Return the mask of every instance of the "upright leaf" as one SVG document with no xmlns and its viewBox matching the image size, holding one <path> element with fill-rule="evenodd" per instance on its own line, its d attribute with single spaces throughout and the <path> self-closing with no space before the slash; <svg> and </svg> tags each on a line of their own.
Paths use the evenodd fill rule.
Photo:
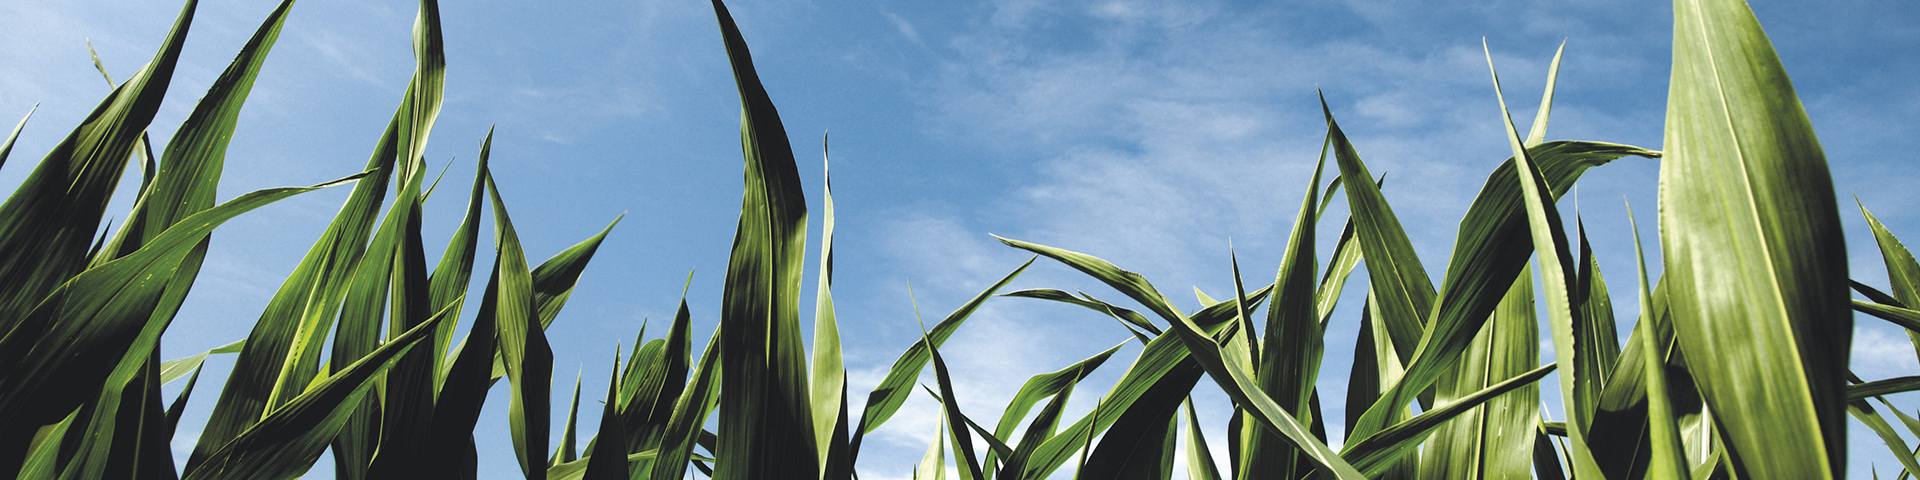
<svg viewBox="0 0 1920 480">
<path fill-rule="evenodd" d="M 488 183 L 496 225 L 496 243 L 501 253 L 495 265 L 500 284 L 494 313 L 500 348 L 511 387 L 509 421 L 516 455 L 527 478 L 533 480 L 544 477 L 546 469 L 544 458 L 549 438 L 549 412 L 552 352 L 533 309 L 533 282 L 516 232 L 493 179 L 489 174 Z"/>
<path fill-rule="evenodd" d="M 376 146 L 366 168 L 373 172 L 368 181 L 359 183 L 340 212 L 279 289 L 255 325 L 201 437 L 186 465 L 190 470 L 269 411 L 299 394 L 318 373 L 320 355 L 334 316 L 346 297 L 348 281 L 364 252 L 395 166 L 409 166 L 406 146 L 423 144 L 430 126 L 416 125 L 416 113 L 426 107 L 415 103 L 438 104 L 442 89 L 434 80 L 446 68 L 440 48 L 437 7 L 433 0 L 423 0 L 415 34 L 417 69 L 407 95 Z M 411 179 L 410 172 L 399 172 L 398 179 Z"/>
<path fill-rule="evenodd" d="M 840 468 L 846 472 L 834 472 L 834 478 L 851 474 L 851 466 L 845 458 L 836 458 L 833 451 L 840 450 L 839 457 L 846 456 L 847 440 L 839 430 L 844 430 L 846 406 L 844 394 L 846 380 L 841 355 L 840 341 L 831 290 L 833 264 L 832 251 L 834 216 L 830 174 L 824 158 L 826 154 L 823 138 L 823 161 L 824 207 L 822 233 L 820 275 L 816 286 L 817 292 L 810 395 L 813 429 L 818 455 L 820 475 L 824 478 L 835 463 L 843 463 Z"/>
<path fill-rule="evenodd" d="M 11 335 L 46 296 L 86 267 L 89 248 L 128 159 L 158 109 L 170 81 L 198 2 L 188 0 L 153 59 L 99 104 L 76 129 L 54 147 L 0 208 L 0 252 L 0 285 L 10 286 L 0 293 L 0 335 Z M 18 464 L 13 461 L 0 461 L 0 471 L 7 471 Z M 47 327 L 26 325 L 32 332 Z"/>
<path fill-rule="evenodd" d="M 27 120 L 31 117 L 32 113 L 37 110 L 37 103 L 14 127 L 4 143 L 0 143 L 0 166 L 3 166 Z"/>
<path fill-rule="evenodd" d="M 1563 366 L 1560 376 L 1561 399 L 1575 399 L 1575 406 L 1567 409 L 1572 470 L 1576 477 L 1602 477 L 1586 444 L 1583 413 L 1576 386 L 1598 377 L 1598 373 L 1580 363 L 1575 357 L 1581 347 L 1576 338 L 1582 319 L 1574 317 L 1573 294 L 1576 272 L 1561 219 L 1553 202 L 1550 188 L 1540 170 L 1531 160 L 1511 120 L 1489 52 L 1487 58 L 1510 146 L 1514 153 L 1533 243 L 1541 268 L 1542 297 L 1546 300 L 1548 321 L 1552 329 L 1558 365 Z"/>
<path fill-rule="evenodd" d="M 716 474 L 721 479 L 797 478 L 818 476 L 819 462 L 807 384 L 807 365 L 800 339 L 797 311 L 805 249 L 806 207 L 791 147 L 772 101 L 760 83 L 746 45 L 725 6 L 718 0 L 712 1 L 742 101 L 741 135 L 746 167 L 741 215 L 727 272 L 720 329 L 722 361 L 720 419 Z"/>
<path fill-rule="evenodd" d="M 186 472 L 186 480 L 289 478 L 301 476 L 318 458 L 358 402 L 354 401 L 373 387 L 372 377 L 385 371 L 403 353 L 431 336 L 435 323 L 446 318 L 444 312 L 398 336 L 339 374 L 325 378 L 309 390 L 259 422 L 216 451 L 197 467 Z"/>
<path fill-rule="evenodd" d="M 1308 415 L 1308 401 L 1318 377 L 1324 342 L 1320 315 L 1317 309 L 1316 253 L 1314 241 L 1318 207 L 1316 201 L 1322 171 L 1325 165 L 1326 153 L 1324 147 L 1297 213 L 1284 258 L 1275 280 L 1275 299 L 1269 305 L 1256 377 L 1262 390 L 1277 401 L 1289 414 L 1315 422 L 1325 421 Z M 1281 475 L 1285 478 L 1296 478 L 1307 473 L 1290 471 L 1303 460 L 1304 452 L 1280 437 L 1257 431 L 1242 448 L 1249 462 L 1248 471 Z"/>
<path fill-rule="evenodd" d="M 1674 4 L 1673 76 L 1669 92 L 1665 142 L 1670 156 L 1661 169 L 1660 228 L 1676 337 L 1685 356 L 1692 359 L 1754 359 L 1750 361 L 1693 362 L 1694 380 L 1724 437 L 1737 474 L 1749 478 L 1844 478 L 1846 470 L 1845 378 L 1853 329 L 1847 292 L 1848 264 L 1828 168 L 1815 133 L 1770 42 L 1744 1 L 1736 0 L 1678 0 Z"/>
<path fill-rule="evenodd" d="M 1493 399 L 1445 424 L 1434 435 L 1421 459 L 1421 478 L 1525 478 L 1531 473 L 1534 439 L 1528 433 L 1538 424 L 1540 407 L 1538 386 L 1529 385 L 1516 392 Z M 1539 345 L 1532 273 L 1524 269 L 1500 305 L 1460 360 L 1450 378 L 1442 381 L 1435 402 L 1450 403 L 1502 380 L 1520 375 L 1532 369 L 1538 363 Z"/>
</svg>

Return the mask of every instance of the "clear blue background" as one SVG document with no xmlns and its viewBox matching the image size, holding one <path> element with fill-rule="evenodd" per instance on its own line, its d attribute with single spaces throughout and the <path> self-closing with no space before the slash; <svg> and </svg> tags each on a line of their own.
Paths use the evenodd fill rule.
<svg viewBox="0 0 1920 480">
<path fill-rule="evenodd" d="M 988 232 L 1094 254 L 1141 273 L 1189 310 L 1193 286 L 1220 297 L 1230 295 L 1229 242 L 1252 283 L 1273 273 L 1324 131 L 1315 89 L 1320 88 L 1373 171 L 1388 173 L 1386 193 L 1437 281 L 1460 218 L 1492 167 L 1509 155 L 1479 42 L 1489 43 L 1519 122 L 1530 120 L 1555 46 L 1568 41 L 1549 138 L 1611 141 L 1660 148 L 1669 62 L 1671 7 L 1654 1 L 1324 2 L 1123 1 L 741 2 L 730 4 L 794 142 L 815 216 L 810 249 L 818 249 L 822 134 L 831 129 L 837 224 L 835 291 L 852 391 L 860 399 L 919 333 L 913 302 L 931 324 L 1029 257 L 988 237 Z M 529 256 L 537 262 L 594 233 L 624 212 L 550 334 L 556 355 L 554 402 L 565 405 L 573 372 L 584 371 L 582 429 L 596 425 L 608 359 L 648 321 L 669 322 L 688 276 L 698 341 L 712 334 L 740 193 L 738 100 L 707 2 L 474 2 L 443 4 L 447 61 L 446 102 L 427 155 L 455 192 L 468 186 L 479 140 L 495 126 L 492 164 Z M 1920 118 L 1920 7 L 1906 2 L 1849 0 L 1829 2 L 1760 2 L 1754 7 L 1783 58 L 1829 157 L 1857 280 L 1884 287 L 1885 274 L 1851 197 L 1855 194 L 1898 235 L 1920 236 L 1916 120 Z M 413 70 L 409 34 L 417 5 L 402 1 L 329 0 L 298 3 L 247 104 L 229 151 L 221 199 L 262 187 L 318 183 L 358 171 L 397 103 Z M 86 55 L 88 38 L 118 81 L 147 61 L 179 9 L 175 3 L 78 0 L 0 2 L 0 118 L 9 124 L 39 103 L 0 179 L 9 189 L 108 92 Z M 340 207 L 345 188 L 300 196 L 240 217 L 218 231 L 196 289 L 165 341 L 163 355 L 175 358 L 243 338 L 276 288 Z M 1026 377 L 1068 365 L 1128 338 L 1121 328 L 1087 310 L 1030 300 L 998 299 L 974 317 L 945 348 L 966 411 L 991 421 Z M 1562 212 L 1580 209 L 1612 285 L 1623 334 L 1634 316 L 1633 257 L 1621 197 L 1636 204 L 1643 226 L 1656 219 L 1657 162 L 1631 157 L 1589 172 Z M 273 6 L 266 1 L 204 1 L 153 135 L 163 142 Z M 918 395 L 865 446 L 862 479 L 905 478 L 936 430 L 933 401 Z M 1916 374 L 1920 364 L 1898 328 L 1860 316 L 1854 342 L 1854 369 L 1867 379 Z M 1322 397 L 1343 398 L 1363 281 L 1354 284 L 1328 335 Z M 518 477 L 504 423 L 506 398 L 496 388 L 477 434 L 485 478 Z M 184 457 L 208 413 L 232 356 L 213 358 L 174 446 Z M 1052 263 L 1037 263 L 1014 287 L 1080 289 L 1109 300 L 1121 296 Z M 1854 428 L 1849 476 L 1900 468 L 1876 437 Z M 442 193 L 428 206 L 428 250 L 438 252 L 457 223 L 463 195 Z M 1083 413 L 1139 350 L 1130 346 L 1080 390 L 1070 414 Z M 1224 397 L 1202 382 L 1199 413 L 1217 443 L 1229 408 Z M 1345 208 L 1336 204 L 1321 232 L 1322 258 L 1329 253 Z M 110 213 L 123 217 L 131 196 L 124 187 Z M 1336 422 L 1344 415 L 1335 399 L 1325 413 Z M 1558 412 L 1551 378 L 1542 393 Z M 818 253 L 811 253 L 808 300 Z"/>
</svg>

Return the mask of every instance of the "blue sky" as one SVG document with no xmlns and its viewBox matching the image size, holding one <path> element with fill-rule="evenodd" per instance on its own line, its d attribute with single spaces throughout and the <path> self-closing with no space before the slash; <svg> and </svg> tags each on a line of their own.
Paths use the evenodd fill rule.
<svg viewBox="0 0 1920 480">
<path fill-rule="evenodd" d="M 792 137 L 818 225 L 821 134 L 831 129 L 837 225 L 835 293 L 853 392 L 865 392 L 919 333 L 907 284 L 932 322 L 1027 259 L 987 233 L 1087 252 L 1141 273 L 1188 309 L 1193 286 L 1220 297 L 1230 293 L 1229 240 L 1250 282 L 1271 277 L 1323 133 L 1315 89 L 1319 87 L 1372 170 L 1390 174 L 1385 192 L 1437 281 L 1461 215 L 1493 166 L 1509 155 L 1479 42 L 1487 39 L 1519 121 L 1531 118 L 1555 46 L 1568 42 L 1549 138 L 1611 141 L 1660 149 L 1669 61 L 1671 7 L 1654 1 L 1326 2 L 1125 1 L 769 2 L 729 3 Z M 495 126 L 492 165 L 530 258 L 545 259 L 624 213 L 550 333 L 556 354 L 555 403 L 567 401 L 566 380 L 584 367 L 584 399 L 602 398 L 605 357 L 632 340 L 643 319 L 669 321 L 689 272 L 698 340 L 713 329 L 741 189 L 737 99 L 710 7 L 702 1 L 579 2 L 565 6 L 484 0 L 442 6 L 448 64 L 445 105 L 427 156 L 463 189 L 481 138 Z M 1782 56 L 1827 151 L 1857 279 L 1884 286 L 1885 274 L 1851 197 L 1856 194 L 1896 235 L 1920 235 L 1920 167 L 1907 157 L 1920 146 L 1920 54 L 1920 6 L 1899 2 L 1846 0 L 1830 2 L 1762 2 L 1754 7 Z M 314 184 L 358 171 L 398 101 L 413 68 L 408 38 L 416 4 L 401 1 L 330 0 L 298 3 L 243 112 L 227 160 L 222 200 L 260 187 Z M 0 181 L 8 189 L 108 91 L 86 56 L 88 38 L 117 80 L 147 61 L 180 6 L 169 2 L 77 1 L 0 3 L 0 116 L 9 124 L 39 103 Z M 266 301 L 340 206 L 346 189 L 301 196 L 242 216 L 216 232 L 202 277 L 162 348 L 169 358 L 244 338 Z M 1125 331 L 1085 310 L 1022 299 L 994 299 L 948 344 L 963 408 L 991 420 L 1026 377 L 1062 367 L 1126 339 Z M 1633 317 L 1632 251 L 1621 196 L 1636 205 L 1643 225 L 1656 218 L 1657 162 L 1630 157 L 1592 171 L 1580 182 L 1579 205 L 1624 319 Z M 154 135 L 165 139 L 273 5 L 263 1 L 204 0 Z M 934 403 L 918 396 L 868 444 L 860 465 L 863 479 L 904 478 L 935 430 Z M 1855 369 L 1868 379 L 1915 374 L 1920 365 L 1896 328 L 1865 317 L 1856 319 Z M 1328 336 L 1323 397 L 1342 398 L 1355 330 L 1358 281 Z M 1121 297 L 1056 264 L 1042 262 L 1013 287 L 1083 289 L 1104 299 Z M 458 222 L 459 196 L 439 196 L 426 213 L 427 248 L 437 252 Z M 1850 473 L 1864 479 L 1870 463 L 1897 472 L 1896 462 L 1870 433 L 1855 427 Z M 505 398 L 496 394 L 478 432 L 481 452 L 511 452 L 503 426 Z M 220 382 L 204 382 L 176 445 L 188 449 Z M 1217 437 L 1228 410 L 1226 400 L 1203 381 L 1200 415 Z M 1131 346 L 1080 391 L 1102 392 L 1139 349 Z M 502 479 L 519 474 L 507 455 L 483 455 L 482 473 Z M 1322 225 L 1323 258 L 1340 224 Z M 597 424 L 598 408 L 582 408 L 583 426 Z M 1082 413 L 1098 394 L 1076 395 Z"/>
</svg>

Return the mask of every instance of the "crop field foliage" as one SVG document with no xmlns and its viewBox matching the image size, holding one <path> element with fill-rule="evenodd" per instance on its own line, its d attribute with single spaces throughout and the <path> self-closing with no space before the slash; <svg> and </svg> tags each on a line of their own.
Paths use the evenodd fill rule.
<svg viewBox="0 0 1920 480">
<path fill-rule="evenodd" d="M 1884 396 L 1920 389 L 1920 377 L 1860 378 L 1848 369 L 1855 320 L 1905 327 L 1919 355 L 1920 262 L 1860 204 L 1891 283 L 1876 287 L 1851 280 L 1834 186 L 1813 127 L 1759 22 L 1742 0 L 1674 0 L 1673 62 L 1662 151 L 1602 141 L 1546 140 L 1560 57 L 1556 55 L 1528 132 L 1502 112 L 1511 157 L 1487 174 L 1438 277 L 1427 271 L 1381 189 L 1388 188 L 1322 101 L 1324 146 L 1311 176 L 1289 180 L 1300 198 L 1279 266 L 1231 267 L 1234 291 L 1185 313 L 1147 278 L 1074 247 L 998 239 L 1033 256 L 954 311 L 927 319 L 873 391 L 850 390 L 833 297 L 834 213 L 830 181 L 801 179 L 793 145 L 727 7 L 712 3 L 739 95 L 745 189 L 713 336 L 695 339 L 693 309 L 683 300 L 674 317 L 612 358 L 604 400 L 557 392 L 551 328 L 592 258 L 620 220 L 543 261 L 525 251 L 489 164 L 492 133 L 480 145 L 474 179 L 441 178 L 422 153 L 442 107 L 446 65 L 438 4 L 422 0 L 412 34 L 416 66 L 403 97 L 362 170 L 314 186 L 261 189 L 216 204 L 226 152 L 244 104 L 294 2 L 281 2 L 163 144 L 149 136 L 199 5 L 189 0 L 150 62 L 124 81 L 36 165 L 0 212 L 0 471 L 22 478 L 254 479 L 300 477 L 327 455 L 338 478 L 477 478 L 481 451 L 475 432 L 492 392 L 504 392 L 513 456 L 525 478 L 855 479 L 864 441 L 916 395 L 940 402 L 938 432 L 913 474 L 917 479 L 1169 479 L 1178 470 L 1193 480 L 1363 478 L 1848 478 L 1848 422 L 1866 425 L 1893 455 L 1905 477 L 1920 461 L 1901 434 L 1920 435 L 1920 422 Z M 202 268 L 212 232 L 248 210 L 318 189 L 350 190 L 344 205 L 277 289 L 245 340 L 182 358 L 161 358 L 158 348 Z M 1029 380 L 998 412 L 962 411 L 942 348 L 986 302 L 1060 302 L 1113 321 L 1143 347 L 1135 359 L 1114 358 L 1121 345 Z M 1557 203 L 1590 170 L 1629 156 L 1659 162 L 1658 218 L 1634 229 L 1639 270 L 1612 274 L 1637 288 L 1635 299 L 1612 298 L 1578 215 Z M 1120 304 L 1065 290 L 1006 288 L 1030 267 L 1079 272 L 1128 297 Z M 444 252 L 423 246 L 423 204 L 436 195 L 467 206 Z M 1352 356 L 1345 398 L 1323 397 L 1315 385 L 1327 355 Z M 1200 425 L 1193 392 L 1218 387 L 1234 405 L 1226 425 Z M 189 400 L 213 406 L 189 452 L 172 446 Z M 110 200 L 129 167 L 142 173 L 131 210 L 108 219 Z M 1326 351 L 1328 329 L 1358 329 L 1354 351 Z M 235 358 L 227 378 L 202 378 L 203 363 L 216 354 Z M 1348 288 L 1367 292 L 1355 318 L 1335 308 Z M 29 112 L 0 147 L 0 169 L 7 163 Z M 1487 54 L 1490 94 L 1506 105 L 1495 63 Z M 1120 371 L 1113 385 L 1081 384 L 1101 368 Z M 1074 395 L 1098 399 L 1086 414 L 1067 413 Z M 1617 302 L 1638 306 L 1636 318 L 1615 320 Z M 825 199 L 819 212 L 807 211 L 807 186 Z M 1645 250 L 1655 249 L 1665 269 L 1648 271 Z M 1543 407 L 1542 388 L 1563 400 L 1558 411 Z M 576 421 L 583 409 L 600 409 L 597 424 Z M 1337 401 L 1344 419 L 1321 414 Z M 1348 217 L 1324 215 L 1342 202 Z"/>
</svg>

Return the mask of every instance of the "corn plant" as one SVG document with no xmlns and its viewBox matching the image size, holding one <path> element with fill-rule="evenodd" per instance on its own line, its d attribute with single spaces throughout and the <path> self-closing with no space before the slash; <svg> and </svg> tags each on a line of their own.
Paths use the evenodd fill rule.
<svg viewBox="0 0 1920 480">
<path fill-rule="evenodd" d="M 598 425 L 580 442 L 578 382 L 556 445 L 549 445 L 553 359 L 545 334 L 611 226 L 536 266 L 529 264 L 488 166 L 492 134 L 482 142 L 463 220 L 431 271 L 421 238 L 422 206 L 433 194 L 423 153 L 440 106 L 445 67 L 437 2 L 422 0 L 414 29 L 415 75 L 362 173 L 311 187 L 260 190 L 215 206 L 213 198 L 237 115 L 293 1 L 281 2 L 156 158 L 146 135 L 198 5 L 189 0 L 154 60 L 111 93 L 0 208 L 0 340 L 0 470 L 24 478 L 291 478 L 303 474 L 329 449 L 339 478 L 477 477 L 474 431 L 487 393 L 505 377 L 514 454 L 526 478 L 685 478 L 691 469 L 713 478 L 853 478 L 863 439 L 897 413 L 930 363 L 942 422 L 915 475 L 943 479 L 950 459 L 963 480 L 1049 478 L 1071 464 L 1075 478 L 1168 478 L 1179 461 L 1193 478 L 1834 478 L 1846 475 L 1845 412 L 1881 436 L 1909 474 L 1920 470 L 1914 453 L 1868 399 L 1894 412 L 1908 432 L 1920 433 L 1920 423 L 1882 397 L 1920 388 L 1920 376 L 1864 381 L 1846 371 L 1853 309 L 1920 333 L 1920 262 L 1861 205 L 1892 280 L 1891 294 L 1848 279 L 1831 182 L 1808 120 L 1756 19 L 1740 0 L 1678 0 L 1665 152 L 1599 141 L 1545 141 L 1558 53 L 1530 132 L 1521 136 L 1492 77 L 1513 156 L 1495 168 L 1463 219 L 1447 269 L 1436 289 L 1371 172 L 1323 102 L 1327 136 L 1272 283 L 1249 290 L 1235 259 L 1233 297 L 1185 314 L 1143 277 L 1091 255 L 1012 239 L 1001 241 L 1092 276 L 1136 302 L 1146 312 L 1050 288 L 999 293 L 1033 263 L 1023 264 L 924 332 L 857 409 L 849 396 L 833 305 L 833 205 L 829 183 L 825 195 L 811 353 L 799 334 L 808 214 L 790 140 L 727 8 L 712 2 L 741 99 L 745 189 L 715 335 L 694 356 L 693 311 L 683 299 L 663 339 L 640 338 L 613 364 Z M 1114 318 L 1145 348 L 1090 412 L 1073 420 L 1064 411 L 1079 383 L 1110 360 L 1120 345 L 1025 383 L 989 430 L 960 409 L 940 346 L 995 295 L 1065 302 Z M 294 194 L 354 182 L 340 212 L 268 304 L 246 340 L 165 362 L 156 349 L 195 278 L 212 229 L 240 213 Z M 1641 317 L 1623 345 L 1616 340 L 1612 301 L 1582 227 L 1574 245 L 1555 203 L 1587 170 L 1629 156 L 1660 160 L 1663 275 L 1650 282 L 1643 260 L 1637 277 Z M 1328 328 L 1358 328 L 1339 450 L 1332 447 L 1316 384 Z M 209 354 L 239 356 L 185 465 L 174 465 L 169 441 Z M 1191 393 L 1209 378 L 1233 401 L 1224 466 L 1216 464 L 1193 410 Z M 473 275 L 483 210 L 492 209 L 495 258 L 463 341 L 455 342 Z M 127 221 L 116 231 L 99 226 L 127 160 L 148 172 Z M 1327 205 L 1343 192 L 1351 214 L 1327 258 L 1313 242 Z M 1351 273 L 1365 263 L 1367 295 L 1357 320 L 1334 315 Z M 1544 416 L 1536 382 L 1557 369 L 1563 412 Z M 1540 366 L 1536 302 L 1544 304 L 1556 358 Z M 180 397 L 163 403 L 159 386 L 186 378 Z M 0 149 L 0 166 L 11 151 L 18 127 Z"/>
<path fill-rule="evenodd" d="M 606 231 L 530 270 L 486 166 L 486 141 L 465 218 L 431 276 L 421 247 L 420 208 L 430 192 L 422 153 L 441 102 L 444 66 L 437 4 L 423 1 L 413 35 L 418 66 L 406 95 L 362 173 L 313 187 L 261 190 L 215 206 L 213 200 L 236 117 L 294 2 L 280 3 L 155 159 L 145 133 L 162 99 L 198 4 L 189 0 L 154 60 L 102 101 L 91 116 L 50 153 L 0 211 L 8 255 L 0 263 L 8 289 L 0 319 L 6 364 L 0 469 L 23 478 L 282 478 L 300 475 L 331 445 L 338 475 L 351 478 L 410 476 L 439 471 L 463 458 L 472 476 L 472 430 L 487 388 L 505 371 L 516 390 L 513 429 L 535 461 L 544 462 L 550 354 L 543 335 Z M 233 216 L 287 196 L 343 183 L 356 183 L 346 205 L 269 304 L 247 339 L 199 355 L 161 362 L 156 348 L 198 271 L 211 229 Z M 207 355 L 236 352 L 240 358 L 185 465 L 176 466 L 169 443 Z M 496 264 L 467 344 L 449 350 L 472 271 L 480 214 L 489 191 L 496 221 Z M 145 178 L 128 218 L 111 237 L 92 238 L 129 157 L 144 163 Z M 171 404 L 160 401 L 159 387 L 186 376 L 188 386 Z M 390 179 L 397 194 L 381 218 Z M 545 472 L 545 463 L 534 463 L 528 472 Z M 10 152 L 18 127 L 0 152 Z M 329 358 L 321 357 L 333 333 Z"/>
<path fill-rule="evenodd" d="M 1916 435 L 1920 424 L 1880 396 L 1920 388 L 1914 376 L 1866 382 L 1847 372 L 1852 308 L 1920 332 L 1913 291 L 1920 263 L 1862 207 L 1885 259 L 1894 295 L 1851 281 L 1868 300 L 1849 300 L 1847 264 L 1830 177 L 1814 132 L 1767 38 L 1743 0 L 1677 0 L 1665 152 L 1602 142 L 1544 140 L 1560 56 L 1554 58 L 1539 111 L 1527 135 L 1514 128 L 1495 74 L 1493 81 L 1513 155 L 1492 172 L 1462 222 L 1445 275 L 1436 289 L 1370 172 L 1323 102 L 1327 144 L 1306 189 L 1274 283 L 1249 293 L 1234 262 L 1235 297 L 1223 303 L 1199 294 L 1205 310 L 1184 314 L 1145 278 L 1087 254 L 1005 238 L 1004 243 L 1060 262 L 1106 284 L 1144 307 L 1147 315 L 1084 295 L 1040 288 L 1007 294 L 1080 305 L 1120 320 L 1147 348 L 1092 412 L 1063 431 L 1053 404 L 1017 436 L 1031 394 L 1064 402 L 1072 383 L 1039 394 L 1023 389 L 994 432 L 977 429 L 996 452 L 980 458 L 969 448 L 968 422 L 947 402 L 946 422 L 916 474 L 941 479 L 949 448 L 962 478 L 1047 478 L 1080 451 L 1075 478 L 1170 478 L 1181 438 L 1186 438 L 1185 468 L 1191 478 L 1845 478 L 1846 413 L 1881 435 L 1908 474 L 1920 471 L 1914 452 L 1866 400 L 1876 399 Z M 1576 247 L 1555 204 L 1587 170 L 1630 155 L 1661 161 L 1659 228 L 1666 273 L 1651 283 L 1643 259 L 1638 275 L 1640 316 L 1624 345 L 1616 339 L 1612 303 L 1582 226 Z M 1341 449 L 1330 448 L 1316 388 L 1325 330 L 1341 320 L 1330 315 L 1350 272 L 1364 261 L 1368 298 L 1360 310 Z M 1228 394 L 1236 411 L 1226 428 L 1228 465 L 1216 465 L 1186 398 L 1203 374 Z M 1313 240 L 1324 204 L 1343 188 L 1351 215 L 1330 257 L 1320 257 Z M 1542 417 L 1537 381 L 1557 368 L 1563 408 L 1552 422 Z M 1556 357 L 1539 366 L 1537 311 L 1545 313 Z M 1340 177 L 1321 186 L 1328 152 Z M 1268 306 L 1263 330 L 1251 321 L 1262 299 Z"/>
</svg>

